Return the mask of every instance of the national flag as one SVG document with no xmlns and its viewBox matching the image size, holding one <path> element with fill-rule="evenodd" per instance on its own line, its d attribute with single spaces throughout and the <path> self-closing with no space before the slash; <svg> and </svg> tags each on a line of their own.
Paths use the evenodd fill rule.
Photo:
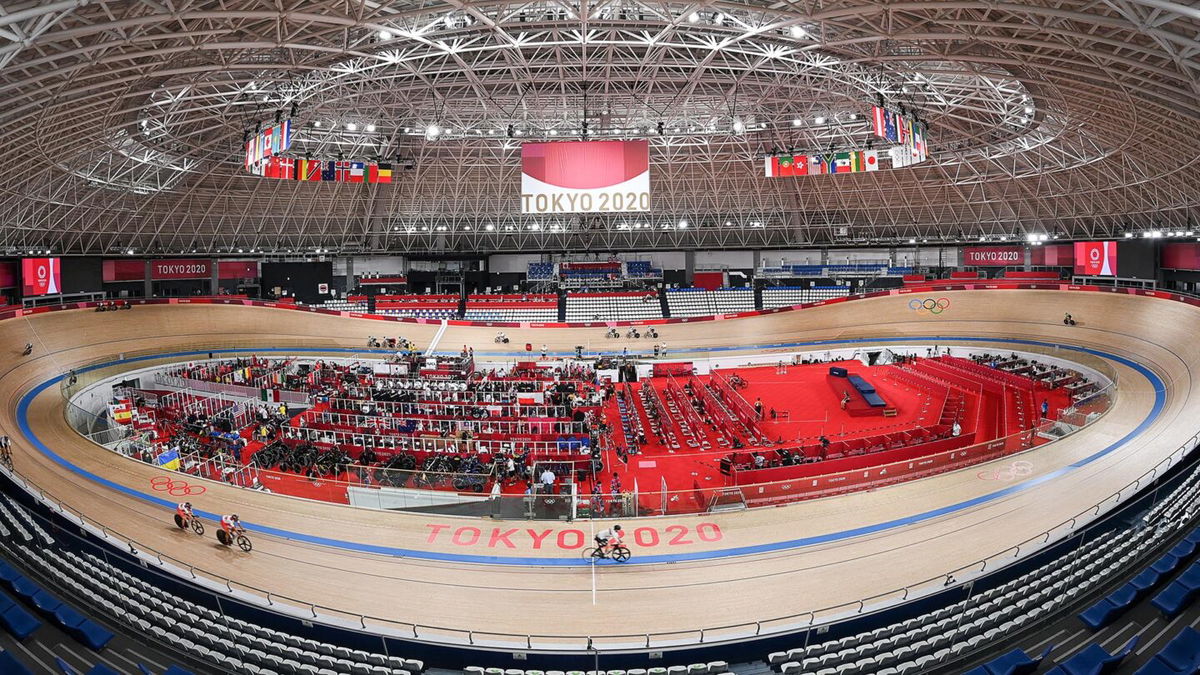
<svg viewBox="0 0 1200 675">
<path fill-rule="evenodd" d="M 263 158 L 271 156 L 274 152 L 275 144 L 274 140 L 273 127 L 268 127 L 261 132 L 261 140 L 262 156 Z"/>
<path fill-rule="evenodd" d="M 885 119 L 889 113 L 885 108 L 878 106 L 873 106 L 873 132 L 876 137 L 886 138 L 886 128 Z"/>
<path fill-rule="evenodd" d="M 835 153 L 833 168 L 833 173 L 849 173 L 854 171 L 852 159 L 853 153 L 843 152 L 839 153 Z"/>
<path fill-rule="evenodd" d="M 164 469 L 175 471 L 179 470 L 180 462 L 179 451 L 175 449 L 169 449 L 158 455 L 155 460 L 155 464 Z"/>
<path fill-rule="evenodd" d="M 334 180 L 338 182 L 349 182 L 350 170 L 351 163 L 347 161 L 339 161 L 335 163 L 335 176 Z"/>
<path fill-rule="evenodd" d="M 371 163 L 368 168 L 368 183 L 388 184 L 392 183 L 392 165 L 389 163 Z"/>
<path fill-rule="evenodd" d="M 893 142 L 897 141 L 896 121 L 894 115 L 889 110 L 884 110 L 884 137 L 888 140 Z"/>
<path fill-rule="evenodd" d="M 878 152 L 875 150 L 866 150 L 861 153 L 863 158 L 864 170 L 867 171 L 876 171 L 879 167 Z"/>
<path fill-rule="evenodd" d="M 336 166 L 336 162 L 331 160 L 322 163 L 325 165 L 321 170 L 321 180 L 327 182 L 332 182 L 337 179 Z M 318 166 L 323 162 L 317 162 Z"/>
<path fill-rule="evenodd" d="M 770 156 L 765 159 L 765 176 L 770 177 L 784 177 L 809 175 L 808 156 L 800 154 L 796 155 L 788 154 L 779 156 Z"/>
<path fill-rule="evenodd" d="M 302 174 L 298 171 L 297 176 L 299 180 L 310 181 L 321 181 L 323 177 L 323 161 L 306 159 L 301 161 L 304 165 L 304 170 Z"/>
<path fill-rule="evenodd" d="M 294 165 L 297 160 L 289 158 L 276 156 L 269 159 L 267 163 L 267 168 L 264 174 L 267 177 L 278 179 L 292 179 L 294 176 Z"/>
<path fill-rule="evenodd" d="M 820 173 L 827 174 L 832 174 L 836 172 L 837 162 L 837 153 L 823 153 L 817 156 L 821 164 L 821 169 Z"/>
<path fill-rule="evenodd" d="M 283 125 L 282 144 L 281 152 L 285 152 L 290 149 L 292 138 L 292 130 L 290 124 L 290 119 L 288 120 L 284 120 Z"/>
<path fill-rule="evenodd" d="M 363 183 L 365 178 L 364 172 L 365 166 L 363 162 L 352 162 L 349 169 L 347 181 L 353 183 Z"/>
<path fill-rule="evenodd" d="M 916 161 L 921 162 L 925 161 L 927 157 L 926 137 L 927 127 L 924 122 L 915 122 L 913 128 L 913 141 L 912 145 Z"/>
<path fill-rule="evenodd" d="M 109 404 L 108 406 L 111 418 L 116 422 L 122 424 L 130 424 L 132 420 L 132 407 L 127 403 L 123 402 L 119 404 Z"/>
</svg>

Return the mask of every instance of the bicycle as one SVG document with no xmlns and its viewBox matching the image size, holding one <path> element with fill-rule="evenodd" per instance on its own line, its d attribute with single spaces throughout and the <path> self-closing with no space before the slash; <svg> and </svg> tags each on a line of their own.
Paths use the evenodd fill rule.
<svg viewBox="0 0 1200 675">
<path fill-rule="evenodd" d="M 584 559 L 589 559 L 596 560 L 610 558 L 618 562 L 623 563 L 629 560 L 631 556 L 631 552 L 629 548 L 622 544 L 616 544 L 611 548 L 609 556 L 604 554 L 603 548 L 599 547 L 590 547 L 584 550 L 583 555 Z"/>
<path fill-rule="evenodd" d="M 219 529 L 216 534 L 218 541 L 222 544 L 228 546 L 234 543 L 245 552 L 249 553 L 252 549 L 252 544 L 248 537 L 240 533 L 231 542 L 230 535 L 223 529 Z"/>
<path fill-rule="evenodd" d="M 175 524 L 181 529 L 185 530 L 189 528 L 198 536 L 202 536 L 205 532 L 205 528 L 202 522 L 198 518 L 194 517 L 190 518 L 190 523 L 186 525 L 184 524 L 183 519 L 177 512 L 174 516 Z"/>
</svg>

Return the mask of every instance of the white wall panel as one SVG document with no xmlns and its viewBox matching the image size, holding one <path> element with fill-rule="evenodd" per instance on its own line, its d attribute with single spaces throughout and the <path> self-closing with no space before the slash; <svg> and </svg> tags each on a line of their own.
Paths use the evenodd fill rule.
<svg viewBox="0 0 1200 675">
<path fill-rule="evenodd" d="M 740 250 L 736 251 L 697 251 L 695 257 L 695 267 L 699 270 L 710 268 L 750 269 L 754 267 L 754 252 L 747 250 Z"/>
</svg>

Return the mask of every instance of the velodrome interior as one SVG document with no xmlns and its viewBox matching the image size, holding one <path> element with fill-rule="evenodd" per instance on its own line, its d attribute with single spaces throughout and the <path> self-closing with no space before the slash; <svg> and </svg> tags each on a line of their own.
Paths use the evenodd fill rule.
<svg viewBox="0 0 1200 675">
<path fill-rule="evenodd" d="M 738 347 L 754 353 L 758 344 L 859 339 L 950 344 L 963 337 L 1004 348 L 1012 339 L 1096 350 L 1136 363 L 1156 374 L 1162 389 L 1125 363 L 1113 361 L 1119 384 L 1116 405 L 1095 426 L 1021 456 L 1034 464 L 1032 475 L 995 496 L 998 488 L 968 469 L 863 493 L 736 513 L 626 521 L 626 527 L 694 527 L 701 519 L 717 523 L 724 538 L 672 548 L 664 562 L 602 568 L 538 564 L 538 558 L 578 558 L 578 551 L 524 546 L 484 550 L 484 558 L 437 560 L 347 550 L 342 542 L 457 556 L 467 550 L 449 545 L 447 535 L 430 544 L 431 524 L 459 525 L 451 518 L 370 511 L 258 493 L 214 483 L 196 506 L 205 513 L 239 512 L 260 541 L 251 557 L 199 543 L 169 524 L 170 502 L 155 495 L 148 482 L 162 470 L 98 449 L 64 424 L 64 399 L 55 385 L 35 396 L 28 408 L 28 430 L 74 468 L 68 470 L 25 439 L 16 440 L 17 472 L 49 497 L 107 527 L 111 533 L 247 588 L 371 618 L 387 628 L 415 624 L 440 628 L 422 634 L 455 642 L 470 630 L 479 644 L 518 645 L 533 634 L 544 647 L 579 647 L 594 635 L 596 646 L 628 647 L 639 639 L 602 636 L 653 634 L 655 643 L 698 634 L 699 629 L 736 625 L 729 637 L 742 637 L 756 621 L 766 630 L 786 630 L 810 621 L 805 614 L 855 606 L 857 602 L 954 575 L 959 582 L 973 577 L 985 559 L 993 568 L 1039 547 L 1047 530 L 1051 540 L 1072 534 L 1067 522 L 1101 503 L 1106 509 L 1136 492 L 1127 486 L 1170 460 L 1195 434 L 1196 382 L 1186 366 L 1195 356 L 1196 308 L 1183 303 L 1124 294 L 1030 290 L 948 291 L 954 308 L 940 316 L 917 318 L 902 294 L 743 319 L 665 326 L 661 332 L 682 353 L 702 355 L 711 347 Z M 122 322 L 84 310 L 33 315 L 0 323 L 6 345 L 35 341 L 39 353 L 30 360 L 11 355 L 3 378 L 5 427 L 19 428 L 18 401 L 35 385 L 114 354 L 296 347 L 358 349 L 381 325 L 374 321 L 234 305 L 159 305 L 139 307 Z M 514 341 L 545 341 L 555 352 L 568 353 L 597 333 L 597 328 L 510 330 Z M 441 344 L 491 351 L 493 330 L 454 325 Z M 400 333 L 426 347 L 434 328 L 399 322 Z M 322 545 L 269 534 L 278 530 L 331 540 Z M 538 529 L 592 528 L 592 524 L 537 522 Z M 397 612 L 395 598 L 436 597 L 438 602 L 407 603 Z M 101 476 L 129 490 L 125 495 L 80 473 Z M 735 549 L 766 545 L 770 552 L 738 555 Z M 836 533 L 827 543 L 789 543 Z M 1080 325 L 1063 326 L 1059 317 L 1068 310 Z M 1138 336 L 1141 326 L 1159 326 L 1153 338 Z M 521 527 L 527 523 L 500 523 L 481 526 Z M 712 608 L 697 616 L 695 604 Z"/>
<path fill-rule="evenodd" d="M 1200 377 L 1200 6 L 1177 0 L 870 1 L 564 0 L 0 0 L 0 675 L 1200 675 Z"/>
</svg>

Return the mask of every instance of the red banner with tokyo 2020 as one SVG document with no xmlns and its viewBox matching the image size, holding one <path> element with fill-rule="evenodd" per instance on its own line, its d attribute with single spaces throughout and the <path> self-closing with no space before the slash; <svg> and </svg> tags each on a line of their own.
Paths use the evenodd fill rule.
<svg viewBox="0 0 1200 675">
<path fill-rule="evenodd" d="M 648 140 L 633 141 L 577 141 L 522 144 L 521 212 L 526 214 L 624 212 L 648 211 L 650 206 L 649 159 Z"/>
<path fill-rule="evenodd" d="M 1117 242 L 1113 241 L 1105 242 L 1075 242 L 1074 259 L 1074 270 L 1075 274 L 1090 276 L 1114 276 L 1118 274 Z"/>
<path fill-rule="evenodd" d="M 963 247 L 963 265 L 975 267 L 986 266 L 995 266 L 999 267 L 1024 265 L 1024 249 L 1020 246 L 991 246 L 987 247 Z"/>
<path fill-rule="evenodd" d="M 212 273 L 211 261 L 206 259 L 166 259 L 151 261 L 151 280 L 200 279 L 210 278 Z"/>
<path fill-rule="evenodd" d="M 23 295 L 27 297 L 34 296 L 60 294 L 62 290 L 61 281 L 61 263 L 59 258 L 24 258 L 22 262 L 22 287 Z"/>
</svg>

